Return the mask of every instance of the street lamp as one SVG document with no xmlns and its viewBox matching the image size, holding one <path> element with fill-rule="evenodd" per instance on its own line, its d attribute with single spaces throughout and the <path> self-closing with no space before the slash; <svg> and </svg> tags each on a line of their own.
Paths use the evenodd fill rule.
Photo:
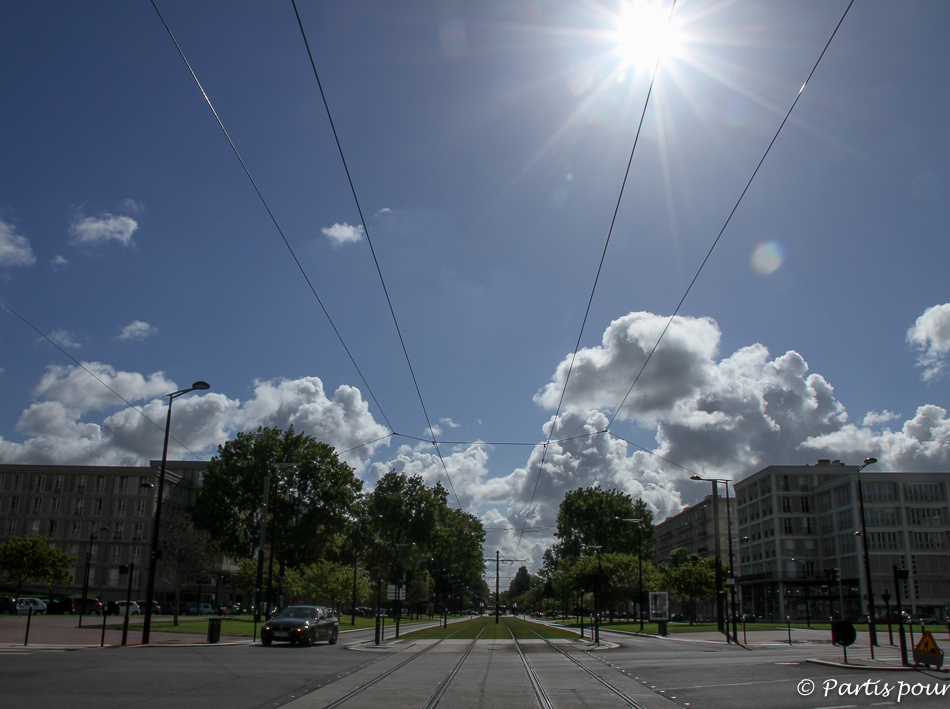
<svg viewBox="0 0 950 709">
<path fill-rule="evenodd" d="M 595 578 L 594 595 L 593 624 L 593 632 L 595 644 L 599 645 L 599 634 L 600 626 L 599 617 L 602 599 L 601 598 L 601 591 L 602 561 L 600 553 L 602 550 L 602 545 L 584 545 L 585 550 L 592 550 L 597 552 L 598 566 L 598 573 Z"/>
<path fill-rule="evenodd" d="M 155 514 L 152 531 L 151 553 L 149 567 L 149 577 L 146 598 L 146 608 L 141 643 L 144 645 L 149 643 L 152 610 L 157 562 L 161 556 L 161 552 L 158 546 L 163 495 L 173 400 L 194 390 L 208 390 L 211 386 L 203 381 L 196 381 L 190 388 L 177 391 L 167 395 L 169 399 L 160 472 L 159 479 Z"/>
<path fill-rule="evenodd" d="M 359 546 L 357 539 L 361 529 L 360 523 L 370 519 L 381 518 L 381 515 L 374 515 L 370 516 L 363 516 L 359 517 L 354 520 L 354 545 L 353 552 L 354 556 L 353 571 L 352 605 L 351 614 L 351 626 L 355 626 L 356 611 L 357 591 L 358 559 Z"/>
<path fill-rule="evenodd" d="M 860 474 L 863 469 L 878 462 L 876 458 L 870 457 L 865 459 L 864 463 L 858 467 L 856 472 L 861 518 L 861 535 L 863 539 L 863 549 L 864 567 L 867 597 L 868 625 L 871 659 L 874 659 L 874 646 L 878 644 L 873 607 L 873 595 L 871 573 L 869 561 L 869 550 L 863 494 L 863 488 L 861 483 Z"/>
<path fill-rule="evenodd" d="M 731 520 L 731 514 L 729 506 L 729 493 L 728 486 L 729 480 L 704 478 L 698 475 L 693 475 L 689 479 L 699 481 L 707 481 L 712 483 L 715 555 L 717 604 L 717 624 L 720 632 L 724 632 L 729 641 L 728 625 L 723 623 L 722 561 L 719 528 L 718 499 L 718 483 L 725 483 L 726 489 L 727 525 L 728 529 L 730 576 L 732 589 L 733 639 L 738 645 L 737 629 L 735 583 Z"/>
<path fill-rule="evenodd" d="M 80 614 L 78 627 L 82 627 L 82 622 L 88 591 L 88 586 L 92 553 L 92 546 L 93 542 L 97 537 L 99 532 L 108 531 L 109 527 L 104 527 L 91 531 L 89 539 L 89 544 L 87 549 L 82 596 L 80 602 Z"/>
<path fill-rule="evenodd" d="M 638 591 L 637 606 L 640 624 L 640 632 L 644 631 L 643 608 L 643 586 L 642 563 L 642 540 L 643 520 L 639 518 L 614 518 L 621 521 L 636 524 L 637 528 L 638 556 Z"/>
</svg>

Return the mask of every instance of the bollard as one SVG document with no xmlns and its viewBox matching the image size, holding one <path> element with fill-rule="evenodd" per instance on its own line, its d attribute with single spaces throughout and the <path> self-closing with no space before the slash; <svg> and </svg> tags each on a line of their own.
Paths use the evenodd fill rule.
<svg viewBox="0 0 950 709">
<path fill-rule="evenodd" d="M 102 627 L 101 632 L 100 647 L 104 647 L 104 640 L 106 628 L 106 621 L 108 613 L 105 608 L 103 608 L 102 615 Z"/>
<path fill-rule="evenodd" d="M 26 628 L 24 643 L 24 647 L 28 645 L 28 641 L 31 621 L 32 613 L 32 606 L 30 606 L 28 610 L 28 614 Z"/>
<path fill-rule="evenodd" d="M 791 629 L 790 622 L 790 616 L 787 616 L 788 641 L 789 645 L 792 645 Z"/>
</svg>

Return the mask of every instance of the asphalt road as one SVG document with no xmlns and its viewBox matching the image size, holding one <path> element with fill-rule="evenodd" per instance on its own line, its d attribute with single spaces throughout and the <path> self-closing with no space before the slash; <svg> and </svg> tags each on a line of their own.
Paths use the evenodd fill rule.
<svg viewBox="0 0 950 709">
<path fill-rule="evenodd" d="M 381 671 L 372 665 L 392 665 L 391 653 L 355 651 L 346 646 L 371 638 L 372 630 L 344 634 L 338 646 L 322 644 L 312 648 L 250 645 L 177 647 L 139 647 L 69 650 L 50 650 L 8 647 L 0 652 L 0 694 L 4 705 L 19 709 L 148 707 L 253 709 L 280 706 L 300 699 L 299 706 L 323 706 L 326 702 L 306 700 L 316 690 L 334 682 L 356 684 Z M 580 653 L 613 672 L 623 672 L 656 694 L 680 706 L 708 709 L 750 709 L 764 707 L 811 709 L 874 706 L 947 707 L 950 702 L 948 674 L 931 670 L 887 670 L 863 667 L 842 668 L 808 662 L 810 657 L 842 661 L 842 651 L 829 645 L 819 634 L 797 633 L 795 646 L 782 643 L 781 633 L 751 639 L 751 650 L 726 645 L 712 635 L 662 639 L 614 634 L 603 630 L 602 639 L 620 644 L 618 648 Z M 453 691 L 458 692 L 470 684 L 470 700 L 501 671 L 508 677 L 522 671 L 515 653 L 492 653 L 493 658 L 473 655 L 472 666 L 464 668 Z M 552 693 L 553 706 L 563 709 L 611 705 L 586 694 L 567 672 L 558 677 L 541 678 L 561 694 Z M 387 701 L 355 699 L 346 707 L 395 706 L 397 697 L 389 696 Z M 876 653 L 893 667 L 899 666 L 897 650 L 882 646 Z M 849 651 L 852 661 L 868 661 L 868 647 L 858 645 Z M 513 692 L 504 707 L 536 706 Z M 544 658 L 536 648 L 527 655 L 542 671 Z M 409 665 L 420 673 L 422 664 Z"/>
</svg>

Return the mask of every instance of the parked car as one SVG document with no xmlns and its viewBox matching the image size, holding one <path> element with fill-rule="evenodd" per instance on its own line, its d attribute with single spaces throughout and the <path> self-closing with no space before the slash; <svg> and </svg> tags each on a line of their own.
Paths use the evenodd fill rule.
<svg viewBox="0 0 950 709">
<path fill-rule="evenodd" d="M 9 615 L 17 615 L 19 611 L 15 597 L 5 596 L 0 596 L 0 615 L 4 614 Z"/>
<path fill-rule="evenodd" d="M 159 602 L 153 600 L 152 605 L 152 614 L 155 615 L 162 613 L 161 607 Z M 137 600 L 136 603 L 139 607 L 141 613 L 144 614 L 147 607 L 147 599 Z"/>
<path fill-rule="evenodd" d="M 940 624 L 938 620 L 934 615 L 930 614 L 922 614 L 914 617 L 911 621 L 914 625 L 933 625 Z"/>
<path fill-rule="evenodd" d="M 215 615 L 215 610 L 211 604 L 205 603 L 200 603 L 198 607 L 198 615 Z"/>
<path fill-rule="evenodd" d="M 181 607 L 179 613 L 182 615 L 198 615 L 198 604 L 194 602 L 182 602 Z"/>
<path fill-rule="evenodd" d="M 294 644 L 312 646 L 319 641 L 327 641 L 332 645 L 337 643 L 339 632 L 339 621 L 328 608 L 317 606 L 288 606 L 277 618 L 267 621 L 263 626 L 261 632 L 261 643 L 266 647 L 277 641 L 285 641 Z"/>
<path fill-rule="evenodd" d="M 117 615 L 121 613 L 124 614 L 124 610 L 120 607 L 119 602 L 115 601 L 107 601 L 103 603 L 104 613 L 107 615 Z"/>
<path fill-rule="evenodd" d="M 138 604 L 133 601 L 117 601 L 118 610 L 118 614 L 124 616 L 126 613 L 126 607 L 128 607 L 128 613 L 130 616 L 135 615 L 141 615 L 141 610 Z"/>
<path fill-rule="evenodd" d="M 169 615 L 175 615 L 175 608 L 174 603 L 170 602 L 160 602 L 159 605 L 162 614 Z"/>
<path fill-rule="evenodd" d="M 72 614 L 75 610 L 75 605 L 73 599 L 69 597 L 61 595 L 54 595 L 42 600 L 47 604 L 47 614 Z"/>
<path fill-rule="evenodd" d="M 28 613 L 32 609 L 32 614 L 42 614 L 46 612 L 47 605 L 38 598 L 18 598 L 17 603 L 20 613 Z"/>
<path fill-rule="evenodd" d="M 80 598 L 73 599 L 74 607 L 74 612 L 86 615 L 102 615 L 105 609 L 104 604 L 97 599 L 80 597 Z"/>
</svg>

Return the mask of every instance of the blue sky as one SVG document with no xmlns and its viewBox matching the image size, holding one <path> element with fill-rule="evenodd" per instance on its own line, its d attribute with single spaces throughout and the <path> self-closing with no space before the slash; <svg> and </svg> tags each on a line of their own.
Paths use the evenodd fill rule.
<svg viewBox="0 0 950 709">
<path fill-rule="evenodd" d="M 690 473 L 739 478 L 766 465 L 879 457 L 881 469 L 929 471 L 950 468 L 945 360 L 950 347 L 947 133 L 950 6 L 929 2 L 858 2 L 852 7 L 660 345 L 620 412 L 617 407 L 698 269 L 847 7 L 847 2 L 677 2 L 673 38 L 661 61 L 553 439 L 595 434 L 544 448 L 591 293 L 651 81 L 652 15 L 614 2 L 297 2 L 369 236 L 363 230 L 291 3 L 162 2 L 156 2 L 267 203 L 272 221 L 151 3 L 16 3 L 6 9 L 0 44 L 3 64 L 0 145 L 0 299 L 64 350 L 58 351 L 9 309 L 0 307 L 0 461 L 129 464 L 161 456 L 161 431 L 75 364 L 79 361 L 159 424 L 166 394 L 202 378 L 213 388 L 177 401 L 172 434 L 204 460 L 237 431 L 293 424 L 343 451 L 382 438 L 343 455 L 369 484 L 391 466 L 452 487 L 453 499 L 493 528 L 485 546 L 536 559 L 549 534 L 512 531 L 550 526 L 564 491 L 597 483 L 644 497 L 662 517 L 708 492 Z M 359 375 L 294 261 L 296 256 L 364 377 Z M 371 240 L 412 367 L 411 373 L 370 251 Z M 630 23 L 648 38 L 629 40 Z M 665 18 L 668 2 L 651 9 Z"/>
</svg>

